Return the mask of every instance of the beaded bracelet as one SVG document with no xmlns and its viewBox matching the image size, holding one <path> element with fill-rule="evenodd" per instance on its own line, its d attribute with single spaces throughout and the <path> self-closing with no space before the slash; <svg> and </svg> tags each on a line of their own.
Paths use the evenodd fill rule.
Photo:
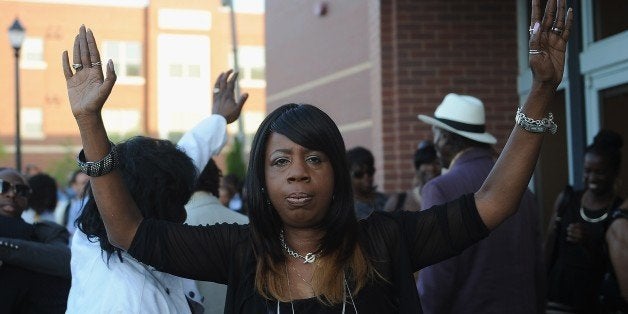
<svg viewBox="0 0 628 314">
<path fill-rule="evenodd" d="M 515 118 L 515 122 L 528 132 L 537 133 L 543 133 L 547 132 L 552 134 L 556 134 L 558 128 L 557 124 L 553 120 L 553 114 L 550 112 L 547 117 L 540 120 L 536 120 L 528 117 L 522 112 L 520 106 L 517 110 Z"/>
<path fill-rule="evenodd" d="M 115 144 L 110 141 L 111 148 L 109 153 L 102 159 L 95 162 L 91 162 L 85 161 L 85 155 L 82 149 L 77 157 L 77 164 L 81 171 L 91 177 L 98 177 L 109 173 L 117 167 L 119 162 L 119 157 L 116 148 Z"/>
</svg>

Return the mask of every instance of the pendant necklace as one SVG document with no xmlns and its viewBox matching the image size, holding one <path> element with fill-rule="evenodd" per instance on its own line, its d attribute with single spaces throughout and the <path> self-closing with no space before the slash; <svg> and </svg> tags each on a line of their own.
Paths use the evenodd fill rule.
<svg viewBox="0 0 628 314">
<path fill-rule="evenodd" d="M 308 253 L 304 256 L 293 250 L 289 247 L 286 244 L 283 230 L 281 230 L 280 235 L 279 234 L 281 244 L 285 251 L 290 255 L 295 258 L 302 259 L 304 260 L 303 264 L 311 264 L 315 262 L 317 255 L 318 254 L 312 253 Z"/>
</svg>

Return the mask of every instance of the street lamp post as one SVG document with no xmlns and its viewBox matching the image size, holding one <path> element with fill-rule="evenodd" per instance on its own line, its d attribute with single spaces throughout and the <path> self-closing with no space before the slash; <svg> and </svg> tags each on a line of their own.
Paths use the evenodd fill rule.
<svg viewBox="0 0 628 314">
<path fill-rule="evenodd" d="M 16 127 L 15 136 L 15 160 L 16 158 L 15 166 L 17 171 L 21 173 L 21 145 L 20 122 L 20 105 L 19 90 L 20 92 L 19 83 L 19 60 L 20 52 L 25 36 L 25 30 L 16 17 L 11 27 L 8 30 L 10 43 L 14 50 L 15 60 L 15 107 L 16 111 L 15 116 Z"/>
<path fill-rule="evenodd" d="M 236 19 L 234 5 L 234 0 L 222 0 L 222 6 L 229 6 L 230 13 L 230 17 L 232 44 L 233 56 L 234 70 L 239 72 L 238 53 L 237 31 L 236 28 Z M 245 147 L 245 143 L 246 139 L 244 129 L 244 120 L 241 114 L 237 121 L 238 125 L 238 136 L 242 147 Z M 235 86 L 234 90 L 236 97 L 240 96 L 239 78 L 235 81 Z"/>
</svg>

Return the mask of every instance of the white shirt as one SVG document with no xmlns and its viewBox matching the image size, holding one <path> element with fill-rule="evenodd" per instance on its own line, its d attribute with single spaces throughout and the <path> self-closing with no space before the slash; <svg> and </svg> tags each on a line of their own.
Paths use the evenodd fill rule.
<svg viewBox="0 0 628 314">
<path fill-rule="evenodd" d="M 191 158 L 199 173 L 203 170 L 208 162 L 213 156 L 218 154 L 226 143 L 227 139 L 226 125 L 227 125 L 225 118 L 219 115 L 213 114 L 200 122 L 193 128 L 184 134 L 176 145 Z"/>
<path fill-rule="evenodd" d="M 185 296 L 194 291 L 194 300 L 200 300 L 200 292 L 187 289 L 196 289 L 195 285 L 189 285 L 192 281 L 161 272 L 136 260 L 126 252 L 122 253 L 122 262 L 115 252 L 107 263 L 106 253 L 102 251 L 97 240 L 89 241 L 84 233 L 77 229 L 73 237 L 71 246 L 72 256 L 71 261 L 72 283 L 69 295 L 66 313 L 191 313 Z M 211 115 L 185 134 L 178 143 L 179 148 L 189 156 L 197 169 L 202 170 L 212 156 L 220 152 L 226 141 L 226 120 L 221 115 Z"/>
<path fill-rule="evenodd" d="M 218 199 L 212 194 L 202 191 L 196 191 L 193 195 L 185 207 L 187 212 L 187 218 L 185 223 L 191 225 L 201 225 L 221 223 L 227 223 L 248 224 L 249 220 L 247 216 L 238 213 L 222 205 Z M 224 308 L 227 289 L 226 285 L 210 282 L 200 281 L 196 281 L 196 285 L 199 291 L 204 297 L 203 304 L 206 314 L 215 314 L 224 313 Z"/>
<path fill-rule="evenodd" d="M 67 305 L 67 313 L 128 313 L 132 314 L 147 313 L 191 313 L 189 306 L 186 299 L 181 278 L 165 273 L 157 271 L 153 268 L 139 262 L 125 252 L 122 253 L 122 262 L 115 252 L 106 264 L 107 254 L 102 252 L 98 242 L 90 242 L 85 234 L 77 229 L 73 237 L 71 246 L 72 254 L 71 262 L 72 282 Z"/>
</svg>

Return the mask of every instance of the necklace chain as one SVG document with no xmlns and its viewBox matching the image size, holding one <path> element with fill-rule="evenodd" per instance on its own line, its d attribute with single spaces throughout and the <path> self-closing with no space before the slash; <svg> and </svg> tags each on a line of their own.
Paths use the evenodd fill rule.
<svg viewBox="0 0 628 314">
<path fill-rule="evenodd" d="M 579 212 L 582 219 L 586 221 L 592 223 L 596 223 L 605 220 L 608 216 L 608 212 L 606 209 L 606 211 L 602 216 L 595 218 L 591 218 L 586 215 L 586 213 L 584 209 L 585 208 L 581 206 Z"/>
<path fill-rule="evenodd" d="M 348 294 L 352 305 L 356 314 L 358 313 L 357 308 L 345 276 L 343 271 L 343 288 L 344 292 L 343 295 L 343 301 L 342 314 L 345 314 L 346 307 L 347 301 L 347 292 Z M 290 282 L 288 273 L 287 264 L 284 263 L 284 269 L 285 271 L 289 295 L 292 314 L 295 314 L 293 300 L 291 292 Z M 277 301 L 277 306 L 276 310 L 277 314 L 280 314 L 280 303 L 281 302 Z M 297 273 L 302 280 L 303 278 Z"/>
<path fill-rule="evenodd" d="M 309 252 L 304 256 L 293 250 L 289 247 L 285 241 L 284 233 L 282 229 L 279 236 L 281 244 L 285 251 L 290 255 L 295 258 L 302 259 L 304 260 L 304 264 L 308 263 L 309 264 L 314 263 L 316 259 L 317 255 L 317 254 Z"/>
</svg>

